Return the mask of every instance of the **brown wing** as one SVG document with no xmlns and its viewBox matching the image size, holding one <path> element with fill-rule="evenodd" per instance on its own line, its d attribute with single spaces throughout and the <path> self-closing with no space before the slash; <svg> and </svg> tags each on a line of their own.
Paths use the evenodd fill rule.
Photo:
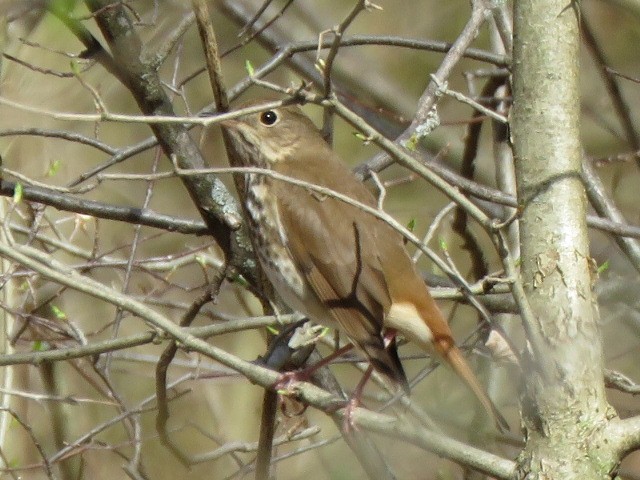
<svg viewBox="0 0 640 480">
<path fill-rule="evenodd" d="M 375 238 L 379 233 L 374 216 L 334 198 L 319 195 L 310 191 L 276 180 L 272 187 L 278 199 L 278 207 L 288 239 L 288 248 L 317 297 L 328 309 L 333 321 L 337 323 L 348 337 L 367 354 L 375 368 L 407 388 L 407 382 L 394 343 L 385 348 L 382 335 L 384 313 L 390 305 L 390 299 L 378 255 Z M 323 178 L 322 185 L 338 191 L 366 204 L 373 205 L 374 199 L 364 186 L 354 178 L 349 170 L 340 163 L 319 166 L 325 168 L 324 172 L 312 171 L 316 162 L 310 163 L 300 162 L 298 158 L 295 164 L 280 164 L 277 172 L 303 180 Z M 325 179 L 327 171 L 332 171 L 336 176 Z"/>
</svg>

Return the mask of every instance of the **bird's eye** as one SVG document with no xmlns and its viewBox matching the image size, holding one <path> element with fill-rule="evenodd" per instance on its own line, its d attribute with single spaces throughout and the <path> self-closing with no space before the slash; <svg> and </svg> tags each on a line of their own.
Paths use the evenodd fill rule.
<svg viewBox="0 0 640 480">
<path fill-rule="evenodd" d="M 262 112 L 260 116 L 260 121 L 263 125 L 267 126 L 271 126 L 275 124 L 278 120 L 279 118 L 277 113 L 273 110 L 267 110 L 269 111 Z"/>
</svg>

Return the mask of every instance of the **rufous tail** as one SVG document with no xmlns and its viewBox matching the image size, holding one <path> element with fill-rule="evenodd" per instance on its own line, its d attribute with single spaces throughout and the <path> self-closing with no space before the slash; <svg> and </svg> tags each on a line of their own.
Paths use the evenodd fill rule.
<svg viewBox="0 0 640 480">
<path fill-rule="evenodd" d="M 480 384 L 476 376 L 469 366 L 460 349 L 454 344 L 450 341 L 436 342 L 436 348 L 439 352 L 447 361 L 456 373 L 461 377 L 483 406 L 489 415 L 493 418 L 497 428 L 503 433 L 510 430 L 507 422 L 497 409 Z"/>
</svg>

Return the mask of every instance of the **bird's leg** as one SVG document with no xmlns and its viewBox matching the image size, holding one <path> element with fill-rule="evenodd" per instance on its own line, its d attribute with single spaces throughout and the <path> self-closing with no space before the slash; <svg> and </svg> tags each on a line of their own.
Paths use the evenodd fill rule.
<svg viewBox="0 0 640 480">
<path fill-rule="evenodd" d="M 365 385 L 370 378 L 373 371 L 372 365 L 369 365 L 361 380 L 356 387 L 345 407 L 345 411 L 343 421 L 343 429 L 345 433 L 349 433 L 352 428 L 356 428 L 352 418 L 353 411 L 358 407 L 362 405 L 362 401 L 361 401 Z M 397 334 L 396 329 L 388 329 L 384 331 L 383 338 L 383 344 L 385 348 L 389 346 Z"/>
<path fill-rule="evenodd" d="M 348 433 L 352 430 L 357 428 L 353 422 L 352 415 L 355 409 L 362 405 L 361 401 L 365 385 L 370 378 L 373 371 L 373 366 L 369 365 L 362 378 L 356 387 L 345 407 L 343 422 L 343 432 Z"/>
<path fill-rule="evenodd" d="M 306 381 L 319 369 L 329 364 L 335 359 L 340 357 L 353 348 L 353 344 L 348 344 L 336 350 L 331 354 L 319 361 L 303 369 L 281 373 L 277 381 L 274 384 L 272 388 L 278 391 L 290 392 L 294 383 L 302 381 Z"/>
</svg>

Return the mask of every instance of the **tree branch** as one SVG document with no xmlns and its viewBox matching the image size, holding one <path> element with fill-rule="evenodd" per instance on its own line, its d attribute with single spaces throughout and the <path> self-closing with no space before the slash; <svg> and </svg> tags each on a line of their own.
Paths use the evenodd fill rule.
<svg viewBox="0 0 640 480">
<path fill-rule="evenodd" d="M 129 18 L 121 5 L 114 5 L 108 0 L 86 0 L 87 5 L 95 14 L 95 19 L 104 36 L 109 43 L 115 65 L 115 75 L 130 90 L 142 112 L 147 115 L 174 115 L 174 111 L 163 89 L 157 73 L 151 62 L 143 63 L 144 55 L 141 43 Z M 256 276 L 251 248 L 245 231 L 238 228 L 241 216 L 238 206 L 221 181 L 212 175 L 182 179 L 211 233 L 216 239 L 225 254 L 231 253 L 228 263 L 239 270 L 250 282 L 255 283 Z M 190 137 L 185 126 L 177 124 L 150 124 L 151 128 L 154 132 L 167 157 L 175 157 L 181 168 L 201 168 L 205 166 L 205 161 L 196 145 Z"/>
<path fill-rule="evenodd" d="M 28 246 L 12 246 L 0 242 L 0 255 L 36 272 L 45 278 L 114 305 L 135 315 L 179 341 L 186 349 L 197 351 L 242 374 L 252 382 L 268 388 L 277 382 L 279 374 L 274 371 L 240 359 L 222 349 L 195 337 L 169 319 L 126 295 L 65 267 L 59 262 L 38 250 Z M 415 426 L 408 425 L 396 418 L 371 412 L 358 407 L 352 414 L 355 425 L 371 431 L 407 441 L 418 446 L 502 479 L 509 479 L 513 476 L 514 463 L 439 434 L 416 429 Z M 302 400 L 312 406 L 326 412 L 335 412 L 341 419 L 344 414 L 342 407 L 343 400 L 309 383 L 302 382 L 296 385 L 296 394 Z"/>
</svg>

